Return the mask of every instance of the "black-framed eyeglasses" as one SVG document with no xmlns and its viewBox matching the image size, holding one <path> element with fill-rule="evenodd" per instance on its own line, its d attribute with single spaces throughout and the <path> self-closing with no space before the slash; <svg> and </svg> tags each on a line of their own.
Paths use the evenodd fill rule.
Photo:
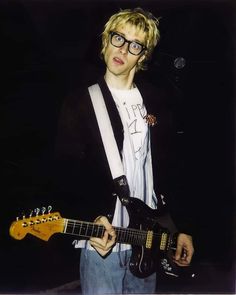
<svg viewBox="0 0 236 295">
<path fill-rule="evenodd" d="M 110 42 L 113 46 L 118 47 L 118 48 L 123 46 L 126 43 L 128 43 L 128 50 L 131 54 L 136 55 L 140 55 L 143 51 L 147 49 L 145 46 L 136 41 L 129 41 L 124 37 L 118 33 L 116 32 L 111 31 L 110 34 Z"/>
</svg>

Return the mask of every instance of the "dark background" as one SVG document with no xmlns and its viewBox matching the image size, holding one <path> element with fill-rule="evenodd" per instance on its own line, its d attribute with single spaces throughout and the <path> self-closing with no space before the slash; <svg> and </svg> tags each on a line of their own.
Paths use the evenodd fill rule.
<svg viewBox="0 0 236 295">
<path fill-rule="evenodd" d="M 219 293 L 235 293 L 235 226 L 234 211 L 235 124 L 234 120 L 235 94 L 235 1 L 151 1 L 147 0 L 139 1 L 19 1 L 0 1 L 1 42 L 0 51 L 1 91 L 0 125 L 1 167 L 3 175 L 1 185 L 0 252 L 1 269 L 0 274 L 0 292 L 17 292 L 21 293 L 46 291 L 78 280 L 79 252 L 72 247 L 73 238 L 63 235 L 54 235 L 47 243 L 29 235 L 20 241 L 14 240 L 8 233 L 11 222 L 18 216 L 29 215 L 30 209 L 51 205 L 54 211 L 59 210 L 63 217 L 76 218 L 73 210 L 64 209 L 61 202 L 50 195 L 52 153 L 58 112 L 62 99 L 75 85 L 82 84 L 86 76 L 92 80 L 102 69 L 102 63 L 98 57 L 100 46 L 100 34 L 108 17 L 119 9 L 140 6 L 161 17 L 161 41 L 153 56 L 149 69 L 144 75 L 155 84 L 165 85 L 173 91 L 172 104 L 176 113 L 179 144 L 179 151 L 187 162 L 187 184 L 189 194 L 185 201 L 186 206 L 176 207 L 177 214 L 183 214 L 187 208 L 191 208 L 196 252 L 193 264 L 197 277 L 193 280 L 161 278 L 160 283 L 160 292 Z M 177 69 L 173 64 L 176 57 L 183 57 L 187 64 L 181 69 Z M 78 291 L 79 287 L 71 284 L 70 291 Z M 76 204 L 69 204 L 74 210 Z"/>
</svg>

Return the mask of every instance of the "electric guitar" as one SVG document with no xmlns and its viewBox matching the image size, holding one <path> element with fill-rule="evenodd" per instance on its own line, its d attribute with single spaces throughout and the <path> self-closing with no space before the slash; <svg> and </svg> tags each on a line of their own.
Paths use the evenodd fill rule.
<svg viewBox="0 0 236 295">
<path fill-rule="evenodd" d="M 126 206 L 130 219 L 130 223 L 128 228 L 115 227 L 116 235 L 116 242 L 128 244 L 132 245 L 132 253 L 129 265 L 130 270 L 136 277 L 144 278 L 155 272 L 160 265 L 166 274 L 178 277 L 180 268 L 172 261 L 173 250 L 176 249 L 177 232 L 173 232 L 175 229 L 173 225 L 168 227 L 167 221 L 168 219 L 164 214 L 157 217 L 157 210 L 150 208 L 140 200 L 136 198 L 130 198 L 129 202 Z M 14 239 L 21 240 L 28 234 L 30 234 L 47 242 L 51 236 L 56 233 L 69 234 L 84 239 L 88 239 L 91 237 L 102 237 L 105 229 L 104 226 L 89 222 L 64 218 L 62 218 L 59 212 L 51 212 L 51 205 L 46 212 L 46 208 L 42 209 L 42 214 L 38 214 L 41 210 L 36 211 L 35 215 L 28 218 L 18 218 L 10 225 L 10 234 Z"/>
</svg>

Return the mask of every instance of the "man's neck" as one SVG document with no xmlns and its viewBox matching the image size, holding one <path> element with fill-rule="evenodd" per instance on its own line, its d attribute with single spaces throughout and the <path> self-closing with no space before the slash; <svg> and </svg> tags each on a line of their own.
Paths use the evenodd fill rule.
<svg viewBox="0 0 236 295">
<path fill-rule="evenodd" d="M 106 82 L 110 87 L 118 89 L 131 89 L 135 87 L 133 81 L 133 77 L 129 76 L 130 77 L 124 76 L 120 76 L 122 75 L 117 76 L 113 75 L 107 71 L 106 72 L 104 77 Z"/>
</svg>

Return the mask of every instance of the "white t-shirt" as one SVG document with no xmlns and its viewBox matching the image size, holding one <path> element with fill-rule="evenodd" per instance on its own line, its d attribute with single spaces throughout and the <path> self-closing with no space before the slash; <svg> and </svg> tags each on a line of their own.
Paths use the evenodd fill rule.
<svg viewBox="0 0 236 295">
<path fill-rule="evenodd" d="M 123 124 L 124 138 L 122 155 L 122 159 L 124 170 L 129 186 L 131 197 L 135 197 L 143 201 L 152 208 L 156 208 L 156 198 L 153 189 L 153 181 L 151 157 L 150 144 L 150 138 L 149 127 L 144 117 L 148 114 L 143 103 L 142 97 L 137 87 L 127 90 L 122 90 L 109 88 L 117 107 Z M 119 200 L 117 200 L 115 212 L 112 224 L 115 226 L 127 227 L 129 223 L 129 217 L 126 208 L 122 206 Z M 114 247 L 114 251 L 127 249 L 131 246 L 122 244 L 118 244 Z"/>
</svg>

